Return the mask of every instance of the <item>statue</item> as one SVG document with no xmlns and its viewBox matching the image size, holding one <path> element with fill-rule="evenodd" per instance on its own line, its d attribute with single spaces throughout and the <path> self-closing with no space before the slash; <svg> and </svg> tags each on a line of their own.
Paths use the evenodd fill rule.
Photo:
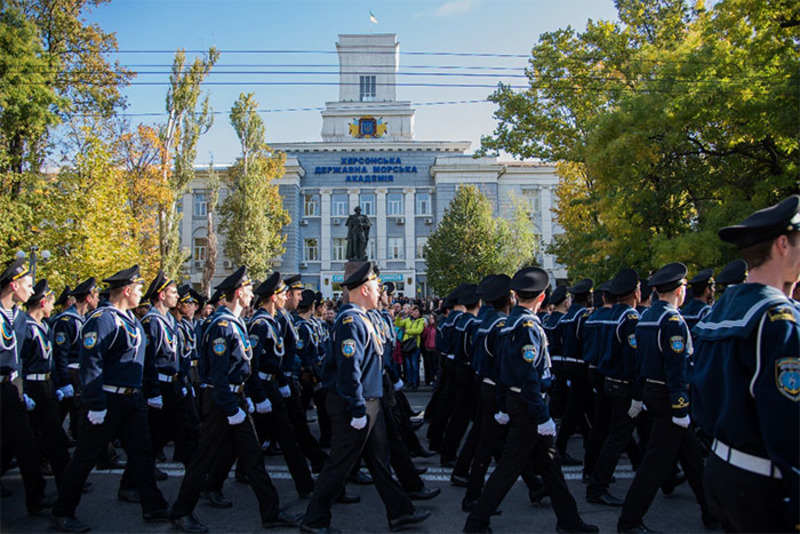
<svg viewBox="0 0 800 534">
<path fill-rule="evenodd" d="M 348 261 L 367 261 L 367 246 L 371 224 L 367 216 L 361 214 L 361 209 L 359 205 L 354 208 L 354 213 L 349 216 L 346 223 L 348 229 L 346 257 Z"/>
</svg>

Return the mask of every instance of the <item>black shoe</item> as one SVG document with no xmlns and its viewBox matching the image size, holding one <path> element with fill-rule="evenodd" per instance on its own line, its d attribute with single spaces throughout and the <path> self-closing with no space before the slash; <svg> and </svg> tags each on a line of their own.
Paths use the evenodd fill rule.
<svg viewBox="0 0 800 534">
<path fill-rule="evenodd" d="M 607 490 L 601 493 L 594 495 L 587 495 L 586 502 L 597 504 L 614 507 L 620 507 L 623 505 L 623 501 L 611 495 Z"/>
<path fill-rule="evenodd" d="M 477 501 L 471 501 L 464 499 L 462 502 L 462 511 L 469 513 L 473 512 L 477 505 Z M 501 515 L 503 510 L 497 509 L 490 515 Z"/>
<path fill-rule="evenodd" d="M 415 467 L 415 471 L 417 475 L 422 475 L 426 473 L 427 473 L 428 469 L 427 467 Z"/>
<path fill-rule="evenodd" d="M 193 534 L 200 534 L 208 532 L 209 527 L 199 522 L 197 518 L 194 514 L 190 514 L 177 518 L 170 519 L 174 528 L 183 532 Z"/>
<path fill-rule="evenodd" d="M 75 517 L 67 517 L 57 516 L 51 513 L 50 518 L 50 522 L 53 528 L 61 532 L 76 533 L 81 533 L 88 532 L 91 528 L 87 525 L 82 523 Z"/>
<path fill-rule="evenodd" d="M 451 485 L 458 487 L 468 487 L 468 478 L 458 474 L 452 473 L 450 479 Z"/>
<path fill-rule="evenodd" d="M 171 520 L 170 515 L 170 511 L 166 509 L 154 510 L 156 511 L 146 512 L 143 513 L 143 518 L 145 522 L 168 522 Z"/>
<path fill-rule="evenodd" d="M 370 475 L 361 470 L 357 470 L 355 474 L 351 475 L 348 479 L 349 481 L 359 485 L 369 485 L 374 484 L 374 481 Z"/>
<path fill-rule="evenodd" d="M 419 430 L 425 423 L 425 421 L 423 420 L 419 420 L 417 421 L 412 421 L 410 424 L 412 430 L 415 431 Z"/>
<path fill-rule="evenodd" d="M 543 499 L 549 495 L 547 490 L 543 485 L 536 489 L 528 489 L 529 500 L 532 505 L 540 504 Z"/>
<path fill-rule="evenodd" d="M 398 531 L 417 523 L 424 521 L 430 516 L 430 512 L 426 510 L 415 510 L 414 512 L 407 514 L 401 516 L 393 519 L 389 519 L 390 531 Z"/>
<path fill-rule="evenodd" d="M 442 459 L 440 463 L 441 467 L 444 468 L 455 468 L 456 466 L 456 461 L 455 459 L 451 459 L 447 460 Z"/>
<path fill-rule="evenodd" d="M 168 479 L 168 475 L 157 467 L 155 467 L 154 470 L 154 476 L 156 481 L 160 482 L 164 481 Z"/>
<path fill-rule="evenodd" d="M 211 506 L 215 508 L 226 509 L 233 507 L 233 502 L 225 497 L 221 491 L 205 491 L 205 490 L 201 492 L 201 496 L 205 498 Z"/>
<path fill-rule="evenodd" d="M 561 465 L 566 466 L 578 466 L 584 463 L 580 460 L 575 458 L 565 452 L 565 453 L 561 454 L 560 459 Z"/>
<path fill-rule="evenodd" d="M 433 498 L 439 495 L 441 491 L 440 488 L 430 488 L 424 485 L 420 490 L 412 491 L 407 492 L 408 497 L 412 500 L 428 500 Z"/>
<path fill-rule="evenodd" d="M 291 516 L 282 511 L 281 510 L 274 519 L 262 522 L 263 528 L 268 529 L 282 527 L 298 527 L 304 516 L 304 514 L 300 514 Z"/>
<path fill-rule="evenodd" d="M 556 532 L 560 534 L 574 534 L 587 533 L 587 534 L 599 532 L 599 527 L 585 523 L 581 518 L 576 525 L 570 526 L 563 526 L 559 524 L 556 525 Z"/>
<path fill-rule="evenodd" d="M 27 506 L 28 515 L 33 516 L 37 515 L 46 509 L 52 508 L 56 502 L 57 498 L 54 496 L 42 495 L 35 503 Z"/>
<path fill-rule="evenodd" d="M 141 497 L 138 491 L 134 488 L 119 488 L 118 493 L 118 500 L 123 502 L 136 503 L 141 503 L 142 501 Z"/>
<path fill-rule="evenodd" d="M 633 527 L 627 528 L 617 527 L 617 532 L 621 534 L 660 534 L 659 532 L 649 528 L 643 524 Z"/>
<path fill-rule="evenodd" d="M 436 455 L 436 453 L 429 450 L 423 447 L 419 447 L 421 448 L 409 453 L 411 457 L 415 457 L 428 458 Z"/>
<path fill-rule="evenodd" d="M 346 492 L 346 489 L 338 497 L 335 502 L 341 504 L 353 504 L 360 503 L 361 499 L 360 495 L 351 494 Z"/>
<path fill-rule="evenodd" d="M 687 481 L 684 473 L 680 473 L 675 475 L 671 476 L 662 484 L 661 489 L 664 495 L 668 495 L 672 494 L 677 487 Z"/>
<path fill-rule="evenodd" d="M 315 527 L 301 523 L 300 528 L 300 532 L 308 534 L 341 534 L 340 530 L 330 527 Z"/>
</svg>

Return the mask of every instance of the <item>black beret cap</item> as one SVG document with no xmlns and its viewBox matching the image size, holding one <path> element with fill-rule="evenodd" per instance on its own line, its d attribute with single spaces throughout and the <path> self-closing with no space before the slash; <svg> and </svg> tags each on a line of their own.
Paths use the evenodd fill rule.
<svg viewBox="0 0 800 534">
<path fill-rule="evenodd" d="M 11 261 L 0 275 L 0 287 L 4 286 L 11 282 L 19 279 L 29 274 L 30 272 L 25 258 L 18 258 L 18 259 Z"/>
<path fill-rule="evenodd" d="M 73 289 L 70 294 L 73 296 L 78 297 L 90 294 L 97 289 L 97 283 L 95 277 L 90 277 L 82 282 Z"/>
<path fill-rule="evenodd" d="M 513 291 L 524 293 L 540 293 L 546 289 L 549 285 L 549 276 L 545 271 L 537 267 L 529 267 L 517 271 L 512 278 L 509 286 Z"/>
<path fill-rule="evenodd" d="M 789 232 L 800 231 L 800 195 L 792 195 L 776 205 L 757 211 L 738 224 L 721 228 L 718 233 L 721 240 L 731 243 L 741 249 L 772 239 Z"/>
<path fill-rule="evenodd" d="M 261 297 L 267 297 L 273 294 L 280 293 L 288 290 L 288 287 L 281 278 L 280 272 L 275 271 L 269 277 L 254 290 L 255 294 Z"/>
<path fill-rule="evenodd" d="M 157 275 L 148 288 L 142 299 L 145 300 L 152 300 L 161 292 L 174 282 L 174 281 L 167 277 L 163 271 L 160 269 Z"/>
<path fill-rule="evenodd" d="M 727 264 L 719 274 L 716 279 L 716 282 L 722 285 L 728 285 L 742 283 L 744 282 L 747 276 L 747 263 L 741 259 L 737 259 Z"/>
<path fill-rule="evenodd" d="M 68 297 L 72 294 L 70 286 L 66 285 L 56 301 L 54 303 L 55 306 L 61 306 L 66 304 Z"/>
<path fill-rule="evenodd" d="M 366 282 L 378 278 L 374 271 L 372 262 L 366 261 L 341 284 L 349 289 L 354 289 L 360 286 Z"/>
<path fill-rule="evenodd" d="M 44 298 L 52 294 L 53 292 L 50 288 L 46 279 L 40 279 L 35 285 L 33 289 L 33 295 L 29 299 L 26 304 L 29 307 L 33 305 Z"/>
<path fill-rule="evenodd" d="M 574 285 L 568 288 L 568 292 L 574 295 L 579 295 L 588 294 L 592 289 L 594 284 L 593 280 L 589 278 L 585 278 Z"/>
<path fill-rule="evenodd" d="M 482 291 L 482 297 L 486 302 L 495 303 L 506 299 L 510 292 L 510 285 L 511 279 L 508 275 L 502 274 L 494 274 L 492 278 L 484 283 Z"/>
<path fill-rule="evenodd" d="M 244 286 L 248 285 L 252 283 L 248 276 L 246 266 L 241 266 L 233 273 L 223 280 L 215 289 L 222 291 L 222 292 L 231 291 Z"/>
<path fill-rule="evenodd" d="M 143 284 L 144 280 L 140 274 L 139 265 L 135 265 L 127 269 L 122 270 L 107 278 L 102 280 L 107 284 L 107 289 L 114 289 L 124 287 L 133 284 Z"/>
<path fill-rule="evenodd" d="M 558 286 L 553 292 L 550 297 L 549 302 L 551 305 L 557 306 L 566 300 L 567 294 L 567 290 L 566 286 Z"/>
<path fill-rule="evenodd" d="M 392 282 L 387 282 L 383 284 L 383 285 L 385 293 L 390 296 L 394 293 L 395 289 L 395 284 Z"/>
<path fill-rule="evenodd" d="M 473 307 L 480 301 L 480 297 L 477 293 L 477 284 L 466 284 L 459 293 L 458 298 L 458 304 L 463 305 L 467 307 Z"/>
<path fill-rule="evenodd" d="M 303 289 L 303 285 L 301 279 L 301 275 L 297 274 L 298 275 L 293 275 L 285 279 L 284 282 L 289 290 Z"/>
<path fill-rule="evenodd" d="M 310 308 L 314 302 L 315 296 L 315 292 L 310 289 L 306 289 L 302 291 L 300 300 L 298 303 L 298 308 Z"/>
<path fill-rule="evenodd" d="M 619 297 L 628 295 L 634 292 L 638 286 L 639 282 L 639 277 L 637 272 L 633 269 L 623 269 L 617 273 L 610 283 L 609 292 L 613 295 Z"/>
<path fill-rule="evenodd" d="M 664 266 L 655 273 L 650 279 L 649 286 L 655 288 L 659 293 L 663 293 L 671 291 L 681 285 L 682 281 L 686 276 L 688 271 L 687 267 L 683 263 L 675 262 Z"/>
</svg>

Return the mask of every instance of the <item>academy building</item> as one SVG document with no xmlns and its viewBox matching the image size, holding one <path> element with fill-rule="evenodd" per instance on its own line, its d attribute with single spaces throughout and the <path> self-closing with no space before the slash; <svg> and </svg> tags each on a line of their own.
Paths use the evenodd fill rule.
<svg viewBox="0 0 800 534">
<path fill-rule="evenodd" d="M 429 294 L 423 249 L 460 185 L 476 185 L 494 204 L 496 217 L 512 214 L 514 199 L 522 199 L 529 208 L 529 215 L 543 246 L 549 243 L 560 230 L 553 220 L 554 191 L 558 180 L 552 165 L 523 162 L 503 162 L 494 157 L 475 158 L 466 154 L 471 144 L 466 141 L 426 141 L 414 139 L 415 111 L 409 102 L 396 99 L 396 75 L 399 65 L 399 44 L 394 33 L 360 35 L 340 35 L 337 47 L 340 65 L 339 101 L 325 103 L 321 142 L 269 142 L 272 148 L 286 153 L 285 175 L 276 181 L 291 222 L 285 227 L 286 253 L 274 262 L 275 268 L 285 274 L 300 273 L 306 286 L 320 291 L 327 296 L 339 294 L 346 257 L 347 218 L 358 205 L 371 223 L 367 256 L 381 267 L 383 280 L 394 282 L 398 291 L 408 296 Z M 187 266 L 192 282 L 199 285 L 207 247 L 205 194 L 202 172 L 184 198 L 182 244 L 192 250 L 192 258 Z M 554 280 L 566 278 L 566 270 L 551 256 L 540 252 L 539 262 Z M 216 276 L 220 280 L 229 274 L 234 266 L 223 254 L 220 245 Z"/>
</svg>

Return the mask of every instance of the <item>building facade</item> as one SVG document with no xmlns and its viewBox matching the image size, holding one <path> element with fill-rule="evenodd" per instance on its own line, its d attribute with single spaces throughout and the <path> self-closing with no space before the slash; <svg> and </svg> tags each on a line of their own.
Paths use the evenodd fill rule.
<svg viewBox="0 0 800 534">
<path fill-rule="evenodd" d="M 493 203 L 496 217 L 512 214 L 515 198 L 529 205 L 529 216 L 544 246 L 560 231 L 553 221 L 554 190 L 558 180 L 553 166 L 522 162 L 504 162 L 492 157 L 476 158 L 466 153 L 471 143 L 464 141 L 419 141 L 414 138 L 415 112 L 409 102 L 396 99 L 396 75 L 399 65 L 399 45 L 394 34 L 340 35 L 337 47 L 340 64 L 339 101 L 325 103 L 321 142 L 269 143 L 272 148 L 286 153 L 285 175 L 275 181 L 292 222 L 285 227 L 286 253 L 273 264 L 281 273 L 300 273 L 307 287 L 321 290 L 328 297 L 339 293 L 346 261 L 347 218 L 358 205 L 371 222 L 367 256 L 381 267 L 383 280 L 395 282 L 398 292 L 411 296 L 429 294 L 424 253 L 425 244 L 460 185 L 476 185 Z M 201 280 L 206 220 L 202 172 L 198 176 L 184 200 L 183 244 L 192 248 L 192 259 L 187 267 L 195 284 Z M 566 271 L 549 255 L 540 252 L 539 262 L 554 280 L 566 278 Z M 216 276 L 221 279 L 232 271 L 232 262 L 220 254 Z"/>
</svg>

